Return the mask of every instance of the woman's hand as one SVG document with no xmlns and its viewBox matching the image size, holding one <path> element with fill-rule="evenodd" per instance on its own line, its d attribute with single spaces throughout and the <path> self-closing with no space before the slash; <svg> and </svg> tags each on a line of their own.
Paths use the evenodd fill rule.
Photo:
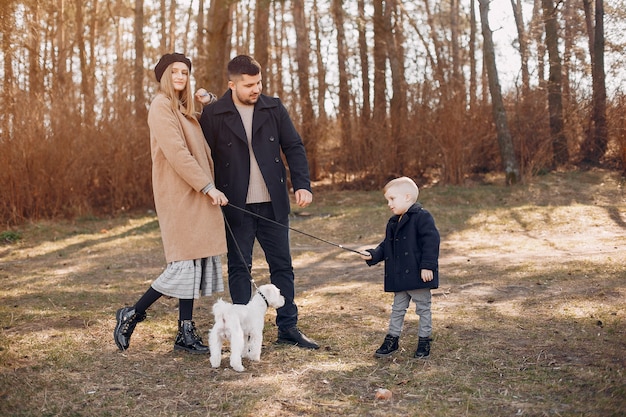
<svg viewBox="0 0 626 417">
<path fill-rule="evenodd" d="M 212 204 L 215 205 L 225 206 L 228 204 L 228 200 L 224 193 L 220 191 L 216 188 L 213 188 L 207 193 L 212 200 Z"/>
</svg>

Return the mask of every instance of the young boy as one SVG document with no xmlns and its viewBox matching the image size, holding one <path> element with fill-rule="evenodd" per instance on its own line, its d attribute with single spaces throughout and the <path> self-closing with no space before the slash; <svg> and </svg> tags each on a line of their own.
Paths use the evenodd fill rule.
<svg viewBox="0 0 626 417">
<path fill-rule="evenodd" d="M 433 218 L 417 201 L 419 190 L 414 181 L 407 177 L 399 177 L 386 184 L 383 191 L 389 207 L 394 215 L 388 221 L 385 238 L 375 249 L 368 249 L 369 255 L 361 255 L 370 267 L 385 259 L 384 292 L 394 292 L 394 297 L 388 331 L 383 343 L 375 353 L 375 357 L 387 357 L 399 348 L 398 342 L 407 309 L 412 299 L 416 305 L 416 313 L 419 317 L 418 344 L 414 357 L 425 358 L 429 357 L 432 328 L 431 309 L 431 289 L 438 288 L 438 262 L 440 237 Z"/>
</svg>

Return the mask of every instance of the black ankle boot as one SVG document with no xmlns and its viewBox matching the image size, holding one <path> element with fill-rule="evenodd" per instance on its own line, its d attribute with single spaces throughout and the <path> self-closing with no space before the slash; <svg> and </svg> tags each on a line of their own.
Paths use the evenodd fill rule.
<svg viewBox="0 0 626 417">
<path fill-rule="evenodd" d="M 182 350 L 194 354 L 205 354 L 209 352 L 208 346 L 204 345 L 201 338 L 197 333 L 194 322 L 190 320 L 184 320 L 179 322 L 179 329 L 174 346 L 174 350 Z"/>
<path fill-rule="evenodd" d="M 416 351 L 414 355 L 415 358 L 425 358 L 429 357 L 430 353 L 430 342 L 433 340 L 429 337 L 419 337 L 418 341 L 418 345 Z"/>
<path fill-rule="evenodd" d="M 380 348 L 376 350 L 374 356 L 379 357 L 379 358 L 388 356 L 394 352 L 399 349 L 399 336 L 394 336 L 387 334 Z"/>
<path fill-rule="evenodd" d="M 137 313 L 134 307 L 125 307 L 118 310 L 116 314 L 117 323 L 114 332 L 114 340 L 117 346 L 121 350 L 126 350 L 129 346 L 131 336 L 137 324 L 146 319 L 146 313 L 144 312 L 140 314 Z"/>
</svg>

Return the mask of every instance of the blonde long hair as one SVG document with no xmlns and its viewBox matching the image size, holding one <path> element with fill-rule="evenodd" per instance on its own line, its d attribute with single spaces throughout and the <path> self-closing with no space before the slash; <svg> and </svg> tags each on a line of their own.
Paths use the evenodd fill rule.
<svg viewBox="0 0 626 417">
<path fill-rule="evenodd" d="M 190 70 L 187 79 L 185 87 L 180 93 L 175 90 L 172 80 L 172 63 L 165 70 L 161 78 L 159 91 L 166 95 L 171 101 L 171 106 L 174 111 L 180 111 L 188 118 L 195 117 L 195 104 L 190 82 L 191 77 Z"/>
</svg>

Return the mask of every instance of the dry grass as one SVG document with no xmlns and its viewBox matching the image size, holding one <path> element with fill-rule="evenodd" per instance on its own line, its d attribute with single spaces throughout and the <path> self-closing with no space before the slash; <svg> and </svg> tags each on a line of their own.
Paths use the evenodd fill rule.
<svg viewBox="0 0 626 417">
<path fill-rule="evenodd" d="M 384 416 L 618 416 L 626 414 L 626 199 L 623 182 L 613 172 L 563 173 L 536 178 L 529 184 L 507 189 L 488 182 L 461 187 L 439 187 L 423 190 L 420 199 L 434 215 L 442 234 L 441 263 L 442 286 L 434 292 L 434 343 L 430 360 L 411 359 L 416 342 L 417 317 L 409 310 L 400 349 L 391 359 L 378 360 L 371 356 L 385 335 L 392 295 L 382 292 L 382 267 L 369 268 L 355 255 L 293 232 L 293 248 L 302 330 L 322 343 L 319 352 L 272 344 L 277 332 L 271 311 L 267 316 L 264 349 L 261 363 L 244 362 L 247 370 L 240 374 L 227 368 L 211 369 L 207 357 L 176 354 L 171 350 L 177 316 L 175 300 L 158 301 L 134 333 L 130 350 L 120 354 L 112 341 L 115 309 L 135 301 L 164 266 L 158 227 L 153 215 L 56 223 L 44 222 L 22 226 L 20 242 L 0 246 L 0 415 L 27 416 Z M 380 193 L 319 192 L 312 208 L 293 217 L 293 227 L 350 247 L 369 247 L 381 239 L 388 213 Z M 204 334 L 211 324 L 210 307 L 214 299 L 199 300 L 194 318 Z M 253 272 L 258 283 L 267 282 L 266 265 L 259 259 Z M 387 402 L 374 399 L 378 387 L 391 389 L 394 397 Z"/>
</svg>

